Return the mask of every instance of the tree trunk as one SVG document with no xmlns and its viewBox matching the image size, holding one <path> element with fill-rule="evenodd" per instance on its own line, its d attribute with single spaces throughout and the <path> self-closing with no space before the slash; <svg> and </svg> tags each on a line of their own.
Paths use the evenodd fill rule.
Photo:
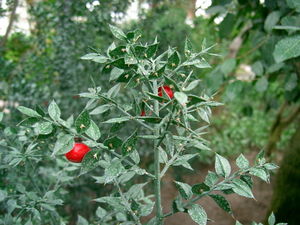
<svg viewBox="0 0 300 225">
<path fill-rule="evenodd" d="M 271 209 L 275 214 L 276 218 L 276 222 L 285 222 L 291 225 L 295 225 L 299 224 L 300 218 L 300 190 L 300 166 L 300 123 L 298 123 L 297 129 L 291 140 L 290 145 L 288 149 L 286 149 L 284 157 L 282 161 L 281 166 L 278 172 L 275 189 L 274 191 Z"/>
<path fill-rule="evenodd" d="M 5 34 L 0 43 L 0 47 L 4 47 L 11 31 L 12 29 L 13 24 L 16 17 L 16 10 L 19 3 L 19 0 L 15 0 L 12 8 L 11 14 L 9 19 L 9 23 L 7 28 Z"/>
</svg>

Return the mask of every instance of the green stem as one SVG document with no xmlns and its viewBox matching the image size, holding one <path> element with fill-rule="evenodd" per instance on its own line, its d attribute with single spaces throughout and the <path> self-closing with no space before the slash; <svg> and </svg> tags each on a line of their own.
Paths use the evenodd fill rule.
<svg viewBox="0 0 300 225">
<path fill-rule="evenodd" d="M 159 150 L 158 146 L 159 140 L 156 140 L 154 144 L 154 156 L 155 178 L 154 182 L 155 196 L 156 204 L 155 202 L 156 214 L 157 221 L 156 225 L 162 225 L 163 223 L 163 216 L 161 198 L 161 184 L 160 169 L 159 154 Z M 156 101 L 154 103 L 154 109 L 155 113 L 159 116 L 159 103 L 160 102 Z M 153 92 L 154 94 L 158 94 L 157 86 L 157 82 L 156 79 L 153 83 Z M 160 134 L 159 128 L 158 125 L 155 126 L 154 135 L 159 136 Z"/>
</svg>

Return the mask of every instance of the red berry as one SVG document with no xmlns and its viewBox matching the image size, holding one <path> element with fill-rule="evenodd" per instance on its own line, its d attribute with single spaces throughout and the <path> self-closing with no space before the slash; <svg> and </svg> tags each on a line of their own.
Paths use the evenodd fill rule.
<svg viewBox="0 0 300 225">
<path fill-rule="evenodd" d="M 90 148 L 86 145 L 82 143 L 75 143 L 74 147 L 67 153 L 65 155 L 68 160 L 75 163 L 80 163 L 86 154 L 86 153 L 90 151 Z"/>
<path fill-rule="evenodd" d="M 172 99 L 174 96 L 174 94 L 172 90 L 169 86 L 162 86 L 164 87 L 159 87 L 158 90 L 158 96 L 161 96 L 162 98 L 163 94 L 163 88 L 165 92 L 166 92 L 170 99 Z"/>
<path fill-rule="evenodd" d="M 143 110 L 142 109 L 140 116 L 146 116 L 146 112 Z"/>
</svg>

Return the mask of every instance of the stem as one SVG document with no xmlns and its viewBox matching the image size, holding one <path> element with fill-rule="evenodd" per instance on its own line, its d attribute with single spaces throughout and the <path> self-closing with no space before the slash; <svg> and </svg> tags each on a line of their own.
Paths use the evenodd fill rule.
<svg viewBox="0 0 300 225">
<path fill-rule="evenodd" d="M 154 144 L 154 155 L 155 177 L 154 186 L 155 192 L 155 196 L 156 204 L 155 202 L 156 214 L 156 218 L 158 219 L 156 225 L 162 225 L 163 223 L 163 216 L 161 200 L 161 185 L 160 180 L 161 182 L 160 171 L 159 153 L 159 149 L 158 146 L 159 140 L 156 140 Z M 159 103 L 160 102 L 156 101 L 154 103 L 154 109 L 155 113 L 159 116 Z M 156 79 L 153 83 L 153 93 L 156 94 L 157 94 L 158 90 L 157 89 L 157 83 Z M 154 135 L 159 136 L 159 129 L 158 125 L 155 126 Z"/>
<path fill-rule="evenodd" d="M 125 196 L 124 195 L 119 184 L 115 178 L 114 181 L 119 191 L 119 192 L 124 204 L 128 211 L 131 215 L 135 221 L 137 225 L 142 225 L 139 219 L 131 208 L 129 203 Z"/>
</svg>

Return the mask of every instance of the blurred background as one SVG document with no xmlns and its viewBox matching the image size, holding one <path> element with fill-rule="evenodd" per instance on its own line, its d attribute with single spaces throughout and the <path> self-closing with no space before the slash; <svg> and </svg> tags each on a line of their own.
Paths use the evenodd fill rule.
<svg viewBox="0 0 300 225">
<path fill-rule="evenodd" d="M 300 0 L 75 0 L 0 0 L 0 110 L 4 112 L 4 118 L 1 124 L 1 138 L 0 143 L 4 141 L 17 149 L 30 141 L 30 136 L 16 126 L 22 119 L 15 106 L 22 105 L 33 108 L 37 105 L 45 109 L 53 98 L 61 108 L 64 116 L 80 113 L 86 102 L 78 97 L 78 93 L 85 91 L 95 83 L 106 89 L 111 86 L 108 78 L 102 75 L 100 64 L 80 60 L 81 56 L 94 50 L 104 51 L 114 40 L 107 24 L 114 24 L 126 31 L 137 29 L 142 30 L 142 41 L 152 42 L 156 36 L 161 45 L 159 51 L 165 50 L 170 46 L 183 50 L 185 37 L 189 37 L 196 49 L 200 50 L 203 42 L 208 46 L 215 45 L 213 51 L 217 54 L 206 58 L 213 67 L 194 71 L 202 81 L 198 89 L 211 95 L 225 106 L 215 108 L 206 137 L 212 150 L 233 159 L 243 152 L 252 162 L 257 152 L 264 149 L 268 158 L 280 165 L 280 169 L 273 175 L 271 185 L 255 180 L 254 193 L 258 201 L 248 200 L 235 196 L 229 196 L 236 219 L 246 225 L 252 221 L 264 221 L 270 211 L 274 211 L 278 220 L 290 224 L 299 224 L 300 194 L 300 128 L 299 124 L 300 104 L 300 60 Z M 108 192 L 112 187 L 96 184 L 90 175 L 76 177 L 76 168 L 64 170 L 66 163 L 61 157 L 54 161 L 48 157 L 36 159 L 37 166 L 33 169 L 24 170 L 20 165 L 27 159 L 22 157 L 17 163 L 7 163 L 7 156 L 14 158 L 16 153 L 11 153 L 0 146 L 0 189 L 11 194 L 23 192 L 31 193 L 55 183 L 58 175 L 62 186 L 58 195 L 64 195 L 64 205 L 53 208 L 53 213 L 34 212 L 30 217 L 39 216 L 43 218 L 43 224 L 53 224 L 53 216 L 59 216 L 68 224 L 94 224 L 97 205 L 90 200 Z M 177 192 L 171 181 L 174 178 L 184 180 L 188 183 L 201 181 L 209 170 L 213 170 L 213 154 L 203 152 L 193 163 L 195 171 L 175 168 L 168 173 L 164 181 L 163 195 L 164 205 L 167 209 Z M 220 225 L 233 224 L 233 217 L 222 212 L 212 200 L 202 200 L 209 217 Z M 173 225 L 194 224 L 188 217 L 180 213 L 169 218 L 165 224 Z M 10 219 L 0 193 L 0 215 L 1 221 Z M 45 139 L 43 153 L 47 156 L 53 147 L 52 139 Z M 151 165 L 146 143 L 142 156 L 144 165 Z M 122 93 L 123 102 L 129 102 L 126 93 Z M 18 202 L 10 202 L 10 207 L 17 206 Z"/>
</svg>

